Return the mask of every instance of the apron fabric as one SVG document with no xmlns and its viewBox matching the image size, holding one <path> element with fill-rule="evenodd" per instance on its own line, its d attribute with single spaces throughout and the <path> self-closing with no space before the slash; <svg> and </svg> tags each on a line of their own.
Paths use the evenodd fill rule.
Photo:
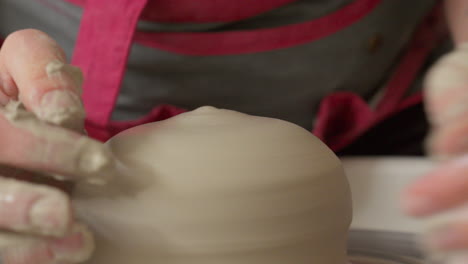
<svg viewBox="0 0 468 264">
<path fill-rule="evenodd" d="M 327 144 L 331 149 L 338 152 L 353 142 L 370 129 L 380 123 L 406 109 L 422 102 L 423 96 L 421 91 L 408 98 L 404 97 L 406 92 L 416 78 L 431 52 L 435 48 L 445 39 L 446 33 L 443 27 L 443 21 L 440 6 L 436 6 L 420 26 L 408 48 L 402 57 L 401 61 L 387 83 L 385 88 L 383 97 L 375 109 L 371 109 L 361 98 L 351 93 L 335 93 L 325 98 L 322 102 L 318 116 L 319 119 L 314 130 L 314 134 Z"/>
<path fill-rule="evenodd" d="M 230 34 L 226 42 L 235 44 L 222 47 L 212 45 L 215 35 L 204 36 L 187 34 L 160 33 L 154 34 L 135 33 L 136 24 L 148 2 L 141 0 L 122 0 L 118 3 L 113 0 L 103 1 L 87 1 L 85 8 L 76 50 L 73 62 L 84 70 L 86 78 L 84 98 L 85 106 L 90 115 L 86 125 L 90 135 L 102 140 L 106 140 L 119 132 L 132 126 L 164 119 L 185 111 L 169 105 L 158 106 L 148 115 L 142 119 L 130 122 L 119 122 L 111 121 L 111 116 L 117 97 L 132 39 L 150 46 L 193 55 L 212 55 L 257 52 L 287 47 L 322 38 L 334 33 L 360 20 L 375 8 L 382 1 L 374 0 L 359 0 L 352 3 L 328 16 L 307 23 L 292 25 L 262 32 L 259 38 L 259 32 L 241 32 L 237 34 Z M 313 133 L 326 143 L 333 151 L 339 151 L 351 143 L 360 135 L 380 121 L 414 104 L 421 102 L 421 94 L 402 101 L 404 95 L 425 60 L 442 35 L 433 33 L 437 31 L 439 16 L 438 9 L 428 17 L 420 27 L 401 62 L 388 82 L 384 97 L 375 110 L 371 110 L 365 101 L 353 93 L 335 93 L 324 99 L 320 107 L 317 121 Z M 105 7 L 112 5 L 118 7 L 125 7 L 110 13 Z M 270 41 L 280 34 L 285 36 L 276 42 Z M 111 36 L 99 33 L 106 31 L 117 32 Z M 308 32 L 304 34 L 287 34 L 295 31 Z M 111 52 L 109 52 L 109 43 L 114 43 Z M 265 5 L 263 11 L 272 6 Z M 91 44 L 88 39 L 96 39 Z M 94 22 L 99 16 L 99 23 Z M 259 42 L 251 40 L 266 40 Z"/>
<path fill-rule="evenodd" d="M 297 0 L 260 0 L 254 1 L 206 0 L 199 0 L 195 1 L 191 0 L 159 0 L 157 1 L 148 1 L 146 8 L 140 11 L 142 19 L 156 21 L 173 23 L 192 22 L 202 23 L 207 22 L 227 22 L 240 20 L 260 14 Z M 85 6 L 88 1 L 84 0 L 66 0 L 77 5 Z"/>
<path fill-rule="evenodd" d="M 88 113 L 87 130 L 92 137 L 102 140 L 106 140 L 117 133 L 132 126 L 165 119 L 186 111 L 180 107 L 160 103 L 146 115 L 135 120 L 125 122 L 112 120 L 114 108 L 122 93 L 120 88 L 127 65 L 132 45 L 141 45 L 150 49 L 166 51 L 169 55 L 180 54 L 201 60 L 208 57 L 230 60 L 238 57 L 261 56 L 318 43 L 359 23 L 370 14 L 389 2 L 373 0 L 342 1 L 342 7 L 327 15 L 303 22 L 279 27 L 256 30 L 238 30 L 234 28 L 229 32 L 162 32 L 135 31 L 140 19 L 165 23 L 228 23 L 260 14 L 279 7 L 299 3 L 301 1 L 256 1 L 254 6 L 245 6 L 246 1 L 199 1 L 193 6 L 194 0 L 143 1 L 139 0 L 91 1 L 69 0 L 84 8 L 77 44 L 73 58 L 73 63 L 81 67 L 86 75 L 84 101 Z M 328 96 L 320 105 L 313 132 L 334 150 L 338 151 L 376 124 L 408 106 L 420 102 L 421 95 L 402 102 L 405 93 L 435 42 L 434 28 L 437 22 L 421 24 L 421 29 L 426 28 L 424 42 L 410 45 L 423 48 L 409 48 L 399 66 L 394 68 L 391 80 L 387 81 L 385 100 L 375 109 L 370 108 L 362 97 L 362 93 L 340 92 Z M 421 42 L 422 37 L 415 37 L 413 43 Z M 424 35 L 419 31 L 415 36 Z M 368 73 L 373 76 L 371 68 Z M 47 0 L 39 0 L 43 2 L 51 2 Z"/>
<path fill-rule="evenodd" d="M 161 120 L 161 113 L 179 113 L 183 110 L 168 106 L 158 106 L 147 116 L 138 121 L 128 122 L 111 122 L 111 115 L 116 102 L 127 58 L 139 16 L 146 6 L 147 1 L 139 0 L 115 2 L 116 1 L 87 1 L 85 7 L 73 61 L 78 66 L 84 71 L 85 79 L 83 99 L 88 112 L 87 129 L 91 135 L 101 140 L 105 140 L 124 129 L 144 122 Z M 310 22 L 272 29 L 273 30 L 233 32 L 233 34 L 199 34 L 175 33 L 140 34 L 135 36 L 136 40 L 154 47 L 196 55 L 211 55 L 222 54 L 251 53 L 287 47 L 325 37 L 357 21 L 371 11 L 381 1 L 375 0 L 359 0 L 332 14 Z M 212 38 L 223 38 L 222 42 L 230 43 L 219 50 L 210 43 L 218 43 Z M 288 34 L 288 32 L 309 32 L 309 34 Z M 109 5 L 121 10 L 108 9 Z M 112 34 L 106 34 L 102 32 L 112 32 Z M 279 34 L 284 38 L 278 38 Z"/>
</svg>

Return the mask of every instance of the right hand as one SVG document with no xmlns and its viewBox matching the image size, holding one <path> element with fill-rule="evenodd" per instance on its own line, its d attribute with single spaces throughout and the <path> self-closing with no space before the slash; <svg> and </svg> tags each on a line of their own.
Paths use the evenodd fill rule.
<svg viewBox="0 0 468 264">
<path fill-rule="evenodd" d="M 84 125 L 84 112 L 80 97 L 80 80 L 75 76 L 77 69 L 67 64 L 64 53 L 57 43 L 44 33 L 36 30 L 22 30 L 9 35 L 0 50 L 0 107 L 12 100 L 20 100 L 27 109 L 46 122 L 41 125 L 50 134 L 61 136 L 49 136 L 16 126 L 0 114 L 0 164 L 12 166 L 32 171 L 40 171 L 58 174 L 71 181 L 90 180 L 95 175 L 89 172 L 89 168 L 99 169 L 113 162 L 111 156 L 103 145 L 90 139 L 79 133 L 60 127 L 68 121 L 56 117 L 66 115 Z M 49 186 L 11 178 L 7 172 L 0 170 L 0 264 L 25 264 L 80 263 L 90 256 L 93 246 L 92 237 L 85 227 L 76 223 L 73 217 L 70 201 L 65 192 Z M 55 74 L 47 74 L 46 67 L 52 62 L 64 63 L 65 67 L 59 68 Z M 21 175 L 22 179 L 34 176 L 30 175 Z"/>
<path fill-rule="evenodd" d="M 466 251 L 468 247 L 468 222 L 466 216 L 468 211 L 465 207 L 468 202 L 468 75 L 468 44 L 463 44 L 444 56 L 434 65 L 426 78 L 425 85 L 425 105 L 431 125 L 431 134 L 428 143 L 428 150 L 430 155 L 439 158 L 440 162 L 436 169 L 428 173 L 412 184 L 405 190 L 403 198 L 403 206 L 408 215 L 422 218 L 437 217 L 446 218 L 445 214 L 452 210 L 463 212 L 455 218 L 442 221 L 437 220 L 438 225 L 432 228 L 425 237 L 427 246 L 439 252 Z M 456 215 L 453 211 L 448 213 Z"/>
</svg>

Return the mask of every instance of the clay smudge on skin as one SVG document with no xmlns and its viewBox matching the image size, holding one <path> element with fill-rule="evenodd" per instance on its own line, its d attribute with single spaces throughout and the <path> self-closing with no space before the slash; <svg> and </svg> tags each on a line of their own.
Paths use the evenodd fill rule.
<svg viewBox="0 0 468 264">
<path fill-rule="evenodd" d="M 97 142 L 85 137 L 80 137 L 76 135 L 57 129 L 43 121 L 39 120 L 33 113 L 26 110 L 20 102 L 16 101 L 10 101 L 4 108 L 0 108 L 0 113 L 14 126 L 25 130 L 40 138 L 58 143 L 63 142 L 64 148 L 67 145 L 74 144 L 65 151 L 57 153 L 56 144 L 46 144 L 45 147 L 37 150 L 31 150 L 32 159 L 39 160 L 45 164 L 50 163 L 53 159 L 53 163 L 62 164 L 63 170 L 79 176 L 76 180 L 85 182 L 91 184 L 103 185 L 116 174 L 116 162 L 111 152 Z M 59 180 L 64 180 L 66 177 L 59 175 L 47 175 Z"/>
<path fill-rule="evenodd" d="M 76 85 L 76 92 L 80 95 L 82 91 L 81 88 L 84 78 L 82 73 L 80 69 L 69 64 L 66 64 L 58 60 L 53 60 L 55 61 L 52 61 L 46 65 L 46 72 L 48 77 L 51 78 L 62 78 L 63 73 L 67 73 L 73 80 L 73 81 Z"/>
<path fill-rule="evenodd" d="M 83 77 L 79 68 L 64 63 L 58 60 L 54 60 L 46 65 L 45 70 L 48 77 L 56 83 L 56 90 L 50 91 L 42 96 L 41 103 L 36 112 L 39 119 L 64 127 L 74 130 L 80 133 L 83 133 L 83 121 L 86 115 L 80 98 L 82 92 L 81 88 L 83 81 Z M 71 86 L 72 84 L 72 90 L 67 90 L 62 88 Z"/>
</svg>

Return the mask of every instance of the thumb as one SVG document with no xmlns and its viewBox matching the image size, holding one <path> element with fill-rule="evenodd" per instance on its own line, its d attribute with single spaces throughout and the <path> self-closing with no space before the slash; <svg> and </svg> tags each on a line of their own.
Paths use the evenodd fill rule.
<svg viewBox="0 0 468 264">
<path fill-rule="evenodd" d="M 82 130 L 85 114 L 80 97 L 81 91 L 82 76 L 79 69 L 67 64 L 64 52 L 54 40 L 44 33 L 37 30 L 27 29 L 10 34 L 5 41 L 0 52 L 0 75 L 2 82 L 0 86 L 5 94 L 13 98 L 18 98 L 25 106 L 29 110 L 33 112 L 42 120 L 58 125 L 78 130 Z"/>
<path fill-rule="evenodd" d="M 463 112 L 468 110 L 462 106 L 468 105 L 465 103 L 468 98 L 468 43 L 458 47 L 453 51 L 442 57 L 431 69 L 426 76 L 424 85 L 425 99 L 428 114 L 429 114 L 433 125 L 441 125 L 461 116 Z M 455 111 L 456 108 L 460 111 Z"/>
<path fill-rule="evenodd" d="M 428 117 L 432 125 L 432 131 L 428 144 L 429 152 L 438 156 L 451 156 L 465 152 L 468 148 L 466 141 L 466 134 L 462 134 L 468 129 L 468 44 L 460 46 L 455 50 L 445 56 L 438 61 L 429 72 L 425 80 L 425 104 Z"/>
</svg>

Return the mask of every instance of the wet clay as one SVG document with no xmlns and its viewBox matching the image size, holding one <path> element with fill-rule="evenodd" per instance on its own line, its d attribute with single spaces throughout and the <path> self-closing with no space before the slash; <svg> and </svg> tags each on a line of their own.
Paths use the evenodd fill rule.
<svg viewBox="0 0 468 264">
<path fill-rule="evenodd" d="M 35 114 L 25 109 L 21 102 L 12 100 L 7 105 L 0 109 L 0 115 L 7 119 L 12 126 L 19 128 L 32 134 L 38 138 L 42 138 L 46 141 L 54 141 L 56 144 L 62 142 L 74 142 L 74 147 L 66 150 L 60 155 L 63 167 L 67 167 L 65 171 L 74 171 L 80 176 L 77 180 L 93 184 L 104 184 L 108 178 L 116 174 L 115 164 L 112 155 L 109 151 L 103 151 L 100 143 L 93 141 L 74 133 L 65 133 L 63 129 L 40 120 Z M 31 149 L 29 154 L 35 157 L 35 159 L 46 158 L 53 154 L 52 152 L 57 150 L 52 148 L 50 149 Z M 59 180 L 63 179 L 62 175 L 52 174 L 47 175 L 52 176 Z"/>
<path fill-rule="evenodd" d="M 83 121 L 86 115 L 80 98 L 82 91 L 83 76 L 80 69 L 69 64 L 65 64 L 61 61 L 55 60 L 46 65 L 46 73 L 49 79 L 55 79 L 58 84 L 71 84 L 73 88 L 71 91 L 60 89 L 60 92 L 52 93 L 47 94 L 48 98 L 47 104 L 41 105 L 40 111 L 38 111 L 40 119 L 56 125 L 80 132 L 83 132 Z M 50 105 L 56 105 L 65 99 L 64 97 L 73 98 L 74 106 L 71 106 L 60 109 L 47 107 Z"/>
<path fill-rule="evenodd" d="M 346 241 L 352 213 L 349 187 L 339 160 L 325 145 L 307 131 L 293 124 L 280 120 L 251 116 L 233 111 L 204 107 L 164 121 L 141 126 L 125 131 L 109 141 L 107 145 L 128 170 L 105 187 L 90 194 L 89 189 L 78 184 L 73 201 L 79 218 L 90 225 L 96 236 L 96 253 L 86 264 L 221 264 L 293 264 L 342 264 L 346 262 Z"/>
</svg>

